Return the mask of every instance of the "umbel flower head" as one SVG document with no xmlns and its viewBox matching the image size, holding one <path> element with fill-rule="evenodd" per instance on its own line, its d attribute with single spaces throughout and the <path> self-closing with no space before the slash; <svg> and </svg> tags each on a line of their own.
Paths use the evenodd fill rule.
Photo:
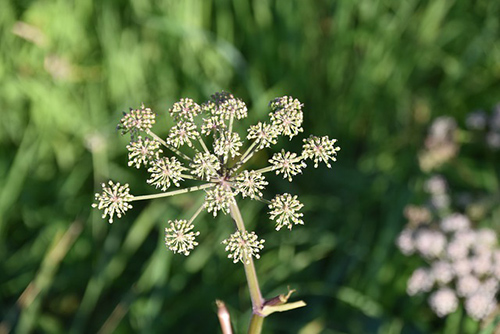
<svg viewBox="0 0 500 334">
<path fill-rule="evenodd" d="M 169 227 L 165 228 L 165 241 L 166 245 L 169 249 L 175 253 L 181 253 L 187 256 L 193 248 L 199 244 L 195 241 L 195 237 L 201 233 L 199 232 L 193 232 L 194 225 L 192 223 L 185 220 L 175 220 L 173 221 L 169 221 Z"/>
<path fill-rule="evenodd" d="M 297 196 L 293 196 L 287 193 L 281 195 L 277 195 L 271 202 L 268 207 L 272 210 L 269 213 L 271 219 L 276 221 L 276 230 L 280 230 L 282 227 L 286 227 L 291 230 L 294 223 L 295 224 L 305 224 L 300 218 L 304 215 L 298 211 L 303 207 L 303 204 L 298 201 Z"/>
<path fill-rule="evenodd" d="M 129 194 L 129 184 L 121 185 L 118 183 L 113 183 L 112 181 L 108 181 L 108 185 L 102 182 L 103 193 L 95 193 L 95 199 L 99 202 L 92 204 L 92 208 L 97 208 L 100 210 L 104 210 L 102 217 L 103 219 L 109 216 L 109 223 L 113 223 L 113 218 L 115 214 L 119 218 L 129 209 L 133 207 L 128 203 L 133 200 L 133 196 Z"/>
<path fill-rule="evenodd" d="M 191 99 L 184 98 L 173 104 L 168 111 L 175 123 L 169 130 L 166 138 L 161 138 L 151 130 L 155 122 L 155 113 L 143 105 L 138 109 L 132 109 L 123 116 L 118 127 L 123 134 L 131 133 L 131 143 L 127 146 L 129 153 L 129 166 L 146 169 L 150 176 L 146 182 L 162 192 L 152 195 L 130 196 L 128 185 L 115 184 L 110 181 L 107 185 L 103 184 L 103 192 L 95 197 L 97 202 L 93 206 L 103 211 L 103 218 L 109 217 L 110 224 L 115 216 L 119 218 L 131 207 L 130 201 L 163 197 L 204 190 L 204 202 L 189 220 L 179 219 L 169 220 L 165 232 L 166 247 L 175 253 L 187 255 L 199 244 L 195 240 L 199 233 L 194 231 L 193 221 L 204 210 L 216 216 L 220 213 L 231 215 L 237 226 L 236 232 L 223 241 L 229 258 L 236 262 L 248 263 L 258 256 L 265 240 L 259 240 L 255 232 L 246 232 L 237 204 L 239 197 L 260 201 L 268 205 L 270 219 L 275 222 L 274 228 L 278 230 L 304 224 L 300 210 L 304 207 L 297 196 L 287 193 L 275 196 L 272 200 L 265 199 L 265 188 L 269 182 L 264 174 L 272 172 L 290 181 L 302 173 L 307 166 L 307 161 L 311 160 L 316 168 L 322 163 L 331 168 L 330 162 L 334 162 L 340 148 L 336 145 L 336 139 L 331 139 L 327 136 L 310 136 L 303 140 L 302 152 L 290 152 L 282 149 L 273 155 L 268 166 L 258 169 L 246 169 L 247 162 L 259 151 L 277 145 L 280 135 L 291 139 L 303 132 L 303 104 L 293 97 L 285 96 L 273 99 L 270 103 L 269 120 L 250 125 L 248 129 L 238 129 L 237 122 L 247 117 L 248 109 L 243 101 L 226 92 L 213 94 L 207 102 L 199 104 Z M 183 182 L 192 183 L 183 188 Z"/>
<path fill-rule="evenodd" d="M 127 147 L 129 151 L 129 159 L 128 166 L 134 166 L 139 169 L 142 165 L 146 166 L 158 159 L 159 159 L 159 154 L 164 152 L 160 148 L 160 143 L 147 137 L 143 140 L 140 135 L 137 140 L 130 143 Z"/>
<path fill-rule="evenodd" d="M 133 109 L 131 108 L 129 112 L 124 114 L 119 124 L 118 123 L 118 128 L 122 134 L 131 133 L 132 141 L 137 133 L 147 131 L 151 129 L 155 122 L 155 115 L 150 108 L 145 108 L 143 103 L 139 109 Z"/>
<path fill-rule="evenodd" d="M 228 239 L 223 240 L 223 244 L 227 245 L 225 250 L 229 252 L 228 258 L 232 258 L 234 263 L 240 261 L 245 263 L 249 263 L 251 257 L 260 258 L 259 252 L 263 247 L 264 240 L 258 240 L 258 236 L 254 232 L 242 231 L 244 232 L 238 231 L 230 235 Z"/>
</svg>

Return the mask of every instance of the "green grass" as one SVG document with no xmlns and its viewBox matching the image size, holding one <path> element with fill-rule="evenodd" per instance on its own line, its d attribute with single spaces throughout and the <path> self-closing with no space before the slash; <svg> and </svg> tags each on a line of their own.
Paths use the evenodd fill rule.
<svg viewBox="0 0 500 334">
<path fill-rule="evenodd" d="M 500 100 L 500 3 L 496 1 L 407 0 L 309 1 L 244 1 L 202 0 L 178 1 L 27 1 L 2 1 L 0 16 L 0 305 L 0 320 L 18 333 L 36 332 L 57 333 L 112 333 L 218 333 L 214 302 L 218 297 L 228 304 L 237 330 L 247 328 L 250 304 L 241 267 L 227 260 L 220 242 L 228 232 L 228 216 L 214 220 L 206 214 L 199 222 L 201 247 L 188 258 L 171 255 L 162 243 L 165 220 L 186 216 L 197 207 L 200 196 L 187 196 L 138 204 L 123 218 L 111 226 L 89 207 L 100 182 L 110 179 L 129 182 L 135 193 L 151 193 L 143 175 L 126 166 L 125 140 L 114 130 L 122 112 L 143 102 L 159 114 L 157 129 L 166 133 L 168 106 L 183 96 L 202 101 L 215 91 L 229 90 L 249 104 L 251 122 L 267 117 L 267 101 L 282 95 L 293 95 L 305 104 L 305 133 L 337 137 L 342 150 L 332 170 L 310 168 L 291 185 L 276 179 L 270 192 L 292 191 L 301 195 L 305 208 L 306 227 L 276 233 L 268 223 L 264 206 L 247 202 L 241 210 L 266 240 L 266 250 L 257 265 L 264 294 L 270 296 L 284 292 L 288 285 L 298 290 L 297 297 L 309 303 L 306 308 L 271 316 L 265 324 L 265 333 L 352 333 L 452 333 L 457 323 L 461 326 L 460 315 L 441 321 L 431 314 L 424 299 L 407 297 L 404 284 L 417 263 L 397 253 L 393 240 L 404 224 L 403 207 L 412 200 L 420 173 L 416 156 L 430 121 L 438 115 L 453 114 L 461 125 L 467 112 L 479 108 L 490 108 Z M 36 43 L 27 38 L 18 21 L 37 28 Z M 31 299 L 18 299 L 30 283 L 38 288 L 26 291 Z M 300 141 L 281 141 L 283 147 L 296 148 Z M 462 332 L 473 333 L 477 328 L 463 323 Z"/>
</svg>

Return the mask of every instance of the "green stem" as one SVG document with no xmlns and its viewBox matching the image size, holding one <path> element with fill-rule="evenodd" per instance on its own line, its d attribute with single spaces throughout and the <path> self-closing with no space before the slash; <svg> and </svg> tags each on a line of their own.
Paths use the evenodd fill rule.
<svg viewBox="0 0 500 334">
<path fill-rule="evenodd" d="M 251 319 L 248 331 L 248 334 L 257 334 L 261 333 L 262 330 L 264 317 L 257 315 L 258 314 L 253 314 Z"/>
<path fill-rule="evenodd" d="M 260 313 L 264 305 L 265 300 L 263 298 L 260 289 L 257 275 L 254 264 L 253 260 L 250 256 L 248 263 L 243 262 L 249 290 L 252 302 L 252 306 L 253 314 L 248 333 L 256 334 L 260 333 L 262 326 L 263 318 Z M 244 232 L 246 230 L 244 224 L 240 211 L 235 201 L 230 205 L 230 213 L 232 217 L 236 224 L 237 228 L 240 232 Z"/>
<path fill-rule="evenodd" d="M 143 200 L 159 198 L 167 197 L 185 193 L 191 192 L 208 188 L 215 186 L 215 184 L 211 183 L 207 183 L 200 186 L 196 186 L 188 188 L 176 190 L 174 191 L 156 194 L 149 195 L 135 196 L 130 200 L 132 201 Z"/>
<path fill-rule="evenodd" d="M 205 143 L 200 135 L 198 133 L 197 137 L 205 153 L 211 154 L 210 153 Z"/>
<path fill-rule="evenodd" d="M 234 115 L 231 115 L 229 122 L 229 128 L 228 126 L 229 132 L 230 134 L 232 131 L 233 125 Z"/>
<path fill-rule="evenodd" d="M 195 219 L 201 212 L 205 207 L 205 203 L 204 201 L 192 217 L 190 218 L 189 223 L 190 225 Z"/>
<path fill-rule="evenodd" d="M 200 180 L 200 179 L 194 176 L 187 174 L 181 174 L 180 177 L 182 177 L 184 179 L 196 180 Z"/>
<path fill-rule="evenodd" d="M 261 174 L 263 174 L 274 170 L 276 169 L 272 169 L 276 167 L 273 164 L 272 166 L 268 166 L 254 171 Z"/>
<path fill-rule="evenodd" d="M 191 161 L 192 159 L 188 156 L 184 154 L 175 148 L 168 144 L 161 138 L 155 134 L 155 133 L 148 129 L 147 128 L 146 133 L 150 135 L 156 140 L 173 152 L 186 160 Z"/>
<path fill-rule="evenodd" d="M 237 170 L 253 156 L 254 150 L 257 145 L 257 140 L 255 140 L 247 149 L 241 157 L 241 158 L 232 169 L 235 171 Z"/>
</svg>

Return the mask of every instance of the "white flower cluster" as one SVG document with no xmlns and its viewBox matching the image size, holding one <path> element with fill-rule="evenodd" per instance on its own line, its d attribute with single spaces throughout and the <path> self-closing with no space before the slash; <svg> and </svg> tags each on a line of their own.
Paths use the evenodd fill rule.
<svg viewBox="0 0 500 334">
<path fill-rule="evenodd" d="M 95 193 L 95 198 L 99 203 L 93 203 L 92 207 L 100 210 L 104 210 L 102 217 L 104 219 L 109 215 L 109 223 L 113 223 L 113 219 L 115 214 L 119 219 L 128 210 L 132 208 L 132 205 L 128 202 L 132 201 L 133 197 L 129 192 L 130 190 L 128 184 L 122 185 L 119 183 L 113 183 L 112 181 L 108 181 L 108 185 L 102 182 L 103 193 Z"/>
<path fill-rule="evenodd" d="M 164 152 L 160 148 L 160 143 L 153 139 L 146 137 L 143 141 L 143 139 L 140 135 L 137 140 L 130 143 L 126 148 L 130 151 L 128 156 L 129 160 L 128 165 L 130 166 L 134 166 L 139 169 L 142 165 L 146 166 L 154 162 L 159 159 L 159 154 Z"/>
<path fill-rule="evenodd" d="M 428 302 L 438 316 L 443 317 L 453 312 L 461 305 L 470 317 L 477 320 L 485 320 L 496 311 L 500 311 L 497 298 L 500 283 L 500 247 L 497 234 L 499 231 L 495 223 L 498 204 L 498 195 L 491 182 L 479 182 L 477 177 L 466 177 L 465 171 L 471 175 L 481 175 L 480 179 L 495 175 L 495 165 L 476 164 L 473 169 L 468 161 L 456 157 L 462 145 L 466 146 L 468 152 L 483 152 L 483 147 L 468 148 L 474 144 L 484 144 L 494 150 L 500 149 L 500 104 L 496 104 L 491 113 L 480 110 L 472 112 L 466 117 L 466 129 L 459 128 L 460 122 L 450 116 L 437 117 L 431 124 L 418 158 L 421 170 L 426 173 L 439 168 L 443 173 L 451 169 L 458 172 L 452 173 L 455 181 L 460 176 L 460 192 L 455 193 L 443 175 L 433 175 L 423 182 L 423 190 L 428 195 L 427 202 L 420 206 L 408 206 L 405 210 L 405 215 L 408 220 L 406 227 L 398 236 L 396 243 L 401 252 L 407 256 L 416 254 L 429 264 L 415 270 L 408 281 L 407 290 L 409 295 L 427 292 L 431 293 Z M 467 185 L 474 189 L 468 192 Z"/>
<path fill-rule="evenodd" d="M 249 264 L 251 257 L 260 258 L 259 251 L 264 248 L 263 243 L 265 242 L 263 239 L 259 240 L 255 232 L 242 231 L 237 231 L 228 238 L 221 242 L 226 245 L 225 250 L 229 252 L 228 257 L 232 259 L 235 264 L 239 261 Z"/>
<path fill-rule="evenodd" d="M 462 214 L 454 213 L 441 219 L 439 224 L 423 224 L 419 226 L 409 226 L 402 231 L 396 243 L 404 255 L 418 254 L 428 262 L 429 266 L 419 268 L 414 271 L 408 282 L 407 291 L 409 295 L 436 290 L 429 296 L 429 304 L 436 314 L 441 317 L 445 316 L 455 311 L 458 307 L 460 298 L 464 299 L 465 311 L 473 318 L 478 320 L 487 317 L 495 308 L 497 303 L 495 297 L 499 290 L 500 274 L 500 251 L 496 233 L 489 228 L 473 229 L 468 217 Z"/>
<path fill-rule="evenodd" d="M 145 167 L 151 176 L 146 182 L 165 193 L 133 197 L 128 192 L 128 186 L 112 185 L 104 187 L 103 194 L 96 194 L 96 199 L 99 203 L 93 206 L 105 210 L 103 217 L 108 216 L 111 223 L 115 214 L 118 218 L 131 207 L 129 202 L 140 199 L 164 197 L 199 190 L 205 190 L 205 200 L 203 205 L 189 221 L 183 220 L 169 221 L 165 239 L 167 247 L 174 252 L 187 255 L 198 244 L 193 240 L 200 233 L 194 231 L 193 220 L 204 209 L 215 216 L 220 212 L 234 216 L 237 195 L 268 203 L 270 219 L 275 221 L 275 230 L 285 227 L 291 230 L 294 225 L 304 224 L 300 210 L 304 207 L 296 195 L 282 194 L 269 201 L 264 198 L 264 191 L 268 183 L 263 174 L 273 172 L 290 181 L 302 172 L 308 159 L 313 161 L 315 168 L 322 162 L 330 169 L 340 148 L 336 145 L 336 139 L 312 136 L 305 138 L 301 154 L 283 150 L 273 155 L 269 162 L 269 166 L 255 170 L 244 169 L 245 164 L 259 151 L 277 144 L 279 135 L 291 139 L 303 131 L 303 105 L 298 100 L 288 96 L 276 98 L 270 102 L 269 121 L 252 125 L 245 131 L 248 142 L 246 146 L 236 126 L 237 121 L 247 117 L 248 111 L 243 101 L 226 92 L 214 94 L 206 103 L 199 104 L 191 99 L 184 98 L 174 104 L 168 111 L 175 123 L 164 140 L 151 131 L 155 120 L 155 114 L 143 105 L 124 114 L 119 126 L 123 134 L 132 133 L 131 142 L 127 147 L 129 151 L 129 166 Z M 223 242 L 233 261 L 247 262 L 250 257 L 257 258 L 264 241 L 259 241 L 256 234 L 237 227 L 238 231 Z M 170 190 L 172 186 L 179 187 L 186 180 L 199 184 L 182 189 Z M 166 151 L 172 152 L 171 156 L 161 156 Z"/>
<path fill-rule="evenodd" d="M 150 130 L 155 123 L 155 115 L 150 108 L 145 108 L 143 103 L 139 109 L 130 109 L 128 113 L 124 113 L 119 125 L 118 124 L 118 129 L 121 130 L 122 134 L 131 133 L 132 139 L 134 139 L 135 135 L 140 132 Z"/>
<path fill-rule="evenodd" d="M 500 150 L 500 103 L 497 103 L 492 109 L 490 113 L 483 110 L 478 110 L 470 112 L 467 116 L 465 122 L 465 129 L 459 129 L 457 122 L 452 116 L 444 116 L 436 118 L 429 127 L 428 133 L 425 142 L 425 146 L 419 153 L 418 159 L 421 169 L 426 172 L 431 171 L 441 166 L 457 156 L 462 141 L 461 137 L 468 137 L 468 142 L 484 144 L 491 150 L 496 151 Z"/>
<path fill-rule="evenodd" d="M 201 233 L 197 231 L 193 232 L 194 225 L 186 220 L 175 220 L 173 221 L 169 221 L 169 227 L 165 228 L 165 241 L 166 245 L 169 249 L 175 253 L 181 253 L 187 256 L 193 248 L 199 244 L 195 241 L 195 237 Z"/>
</svg>

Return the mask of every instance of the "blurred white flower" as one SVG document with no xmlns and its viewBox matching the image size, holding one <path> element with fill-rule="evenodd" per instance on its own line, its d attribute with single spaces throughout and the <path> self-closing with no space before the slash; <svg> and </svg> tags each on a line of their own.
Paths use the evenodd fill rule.
<svg viewBox="0 0 500 334">
<path fill-rule="evenodd" d="M 458 299 L 453 290 L 449 288 L 441 288 L 430 295 L 429 299 L 429 303 L 431 307 L 434 311 L 439 317 L 443 317 L 449 314 L 454 312 L 458 307 Z"/>
<path fill-rule="evenodd" d="M 465 301 L 465 308 L 468 315 L 476 320 L 480 320 L 485 318 L 495 310 L 496 306 L 496 301 L 493 294 L 481 291 L 480 291 L 468 297 Z"/>
<path fill-rule="evenodd" d="M 439 257 L 443 252 L 447 244 L 446 237 L 440 231 L 425 229 L 416 231 L 415 244 L 416 248 L 420 254 L 426 258 L 430 259 Z"/>
<path fill-rule="evenodd" d="M 422 268 L 417 268 L 412 274 L 407 284 L 407 293 L 411 296 L 423 292 L 429 292 L 432 288 L 434 284 L 434 278 L 432 274 L 429 270 Z"/>
<path fill-rule="evenodd" d="M 468 229 L 470 226 L 470 221 L 466 215 L 455 213 L 446 217 L 441 220 L 441 229 L 446 232 L 454 232 L 456 231 Z"/>
<path fill-rule="evenodd" d="M 415 243 L 414 245 L 413 235 L 414 231 L 412 229 L 406 228 L 399 234 L 399 235 L 396 241 L 396 243 L 401 252 L 406 255 L 410 255 L 414 253 L 415 249 Z"/>
</svg>

